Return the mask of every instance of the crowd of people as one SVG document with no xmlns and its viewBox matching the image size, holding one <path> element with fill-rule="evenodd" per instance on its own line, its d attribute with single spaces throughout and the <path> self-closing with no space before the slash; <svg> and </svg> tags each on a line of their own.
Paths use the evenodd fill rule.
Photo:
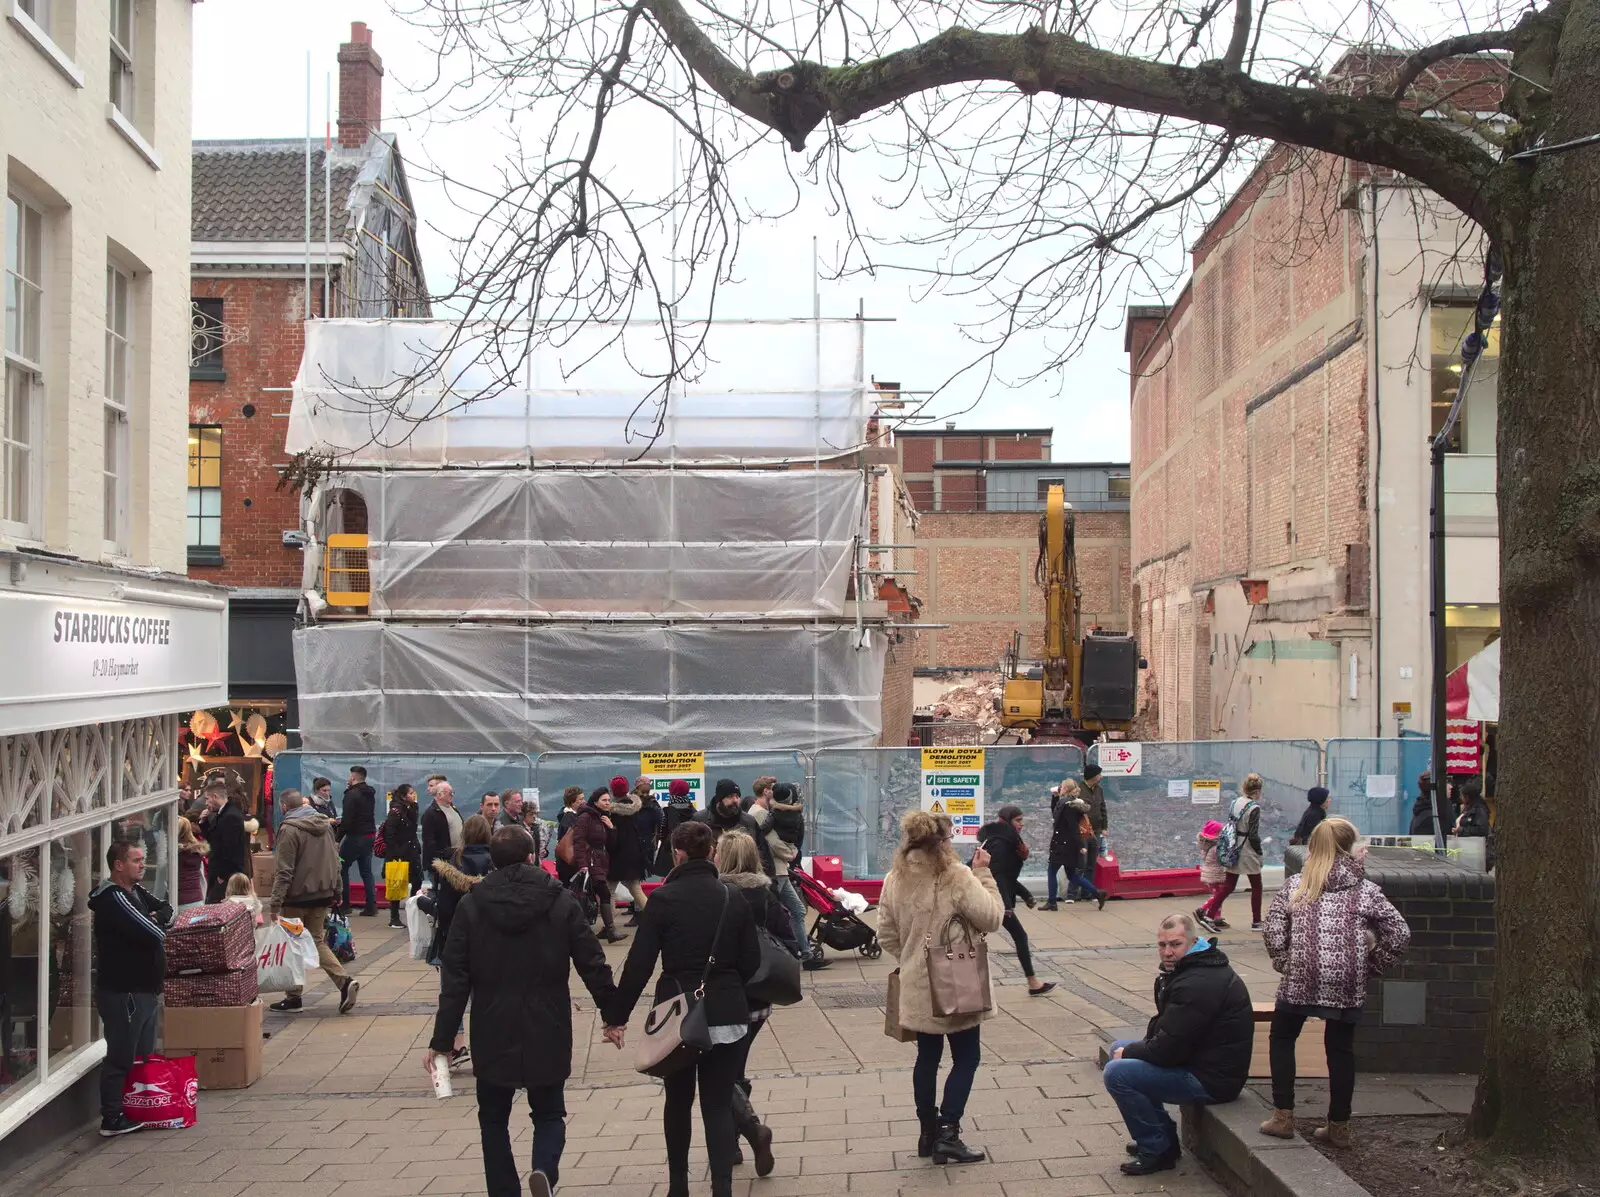
<svg viewBox="0 0 1600 1197">
<path fill-rule="evenodd" d="M 410 785 L 397 786 L 380 827 L 364 770 L 352 769 L 342 809 L 333 810 L 327 779 L 281 794 L 272 891 L 258 900 L 249 882 L 246 825 L 225 784 L 207 785 L 179 828 L 178 886 L 183 903 L 231 899 L 306 922 L 345 1013 L 354 1007 L 359 985 L 323 941 L 329 910 L 349 910 L 353 866 L 374 909 L 373 855 L 395 863 L 435 919 L 428 959 L 440 968 L 440 1000 L 424 1068 L 472 1061 L 487 1191 L 493 1197 L 522 1193 L 508 1125 L 516 1090 L 525 1089 L 534 1130 L 529 1193 L 547 1197 L 559 1180 L 573 1039 L 570 976 L 574 969 L 600 1012 L 605 1041 L 625 1048 L 629 1021 L 653 977 L 652 1019 L 677 999 L 699 1014 L 705 1041 L 663 1078 L 668 1197 L 687 1197 L 689 1148 L 696 1097 L 704 1125 L 713 1197 L 725 1197 L 748 1147 L 759 1177 L 776 1168 L 772 1133 L 755 1110 L 745 1069 L 771 1008 L 751 990 L 771 943 L 816 967 L 792 873 L 805 841 L 803 805 L 794 786 L 763 776 L 747 800 L 734 780 L 718 781 L 704 810 L 696 810 L 686 784 L 674 781 L 663 804 L 645 779 L 568 792 L 552 836 L 517 790 L 485 795 L 478 812 L 462 817 L 447 777 L 429 777 L 427 811 Z M 1328 814 L 1327 791 L 1313 788 L 1293 839 L 1306 845 L 1305 864 L 1261 911 L 1260 777 L 1249 775 L 1223 821 L 1208 821 L 1196 839 L 1210 900 L 1159 922 L 1153 1016 L 1143 1038 L 1113 1043 L 1103 1079 L 1132 1136 L 1123 1171 L 1136 1177 L 1174 1167 L 1181 1152 L 1168 1105 L 1233 1101 L 1249 1076 L 1255 1017 L 1249 992 L 1210 933 L 1241 876 L 1251 879 L 1253 921 L 1279 974 L 1269 1040 L 1273 1109 L 1262 1134 L 1294 1135 L 1295 1043 L 1309 1019 L 1323 1020 L 1331 1103 L 1317 1138 L 1346 1147 L 1354 1082 L 1354 1041 L 1370 979 L 1396 961 L 1410 940 L 1406 922 L 1363 873 L 1365 849 L 1353 824 Z M 877 939 L 898 964 L 892 1020 L 917 1047 L 910 1088 L 920 1126 L 916 1153 L 940 1166 L 982 1161 L 986 1151 L 963 1140 L 962 1120 L 981 1062 L 981 1027 L 996 1009 L 986 969 L 978 993 L 961 990 L 927 944 L 1009 931 L 1032 995 L 1053 988 L 1036 976 L 1016 903 L 1035 904 L 1019 876 L 1029 855 L 1021 810 L 1005 806 L 979 831 L 977 848 L 962 862 L 947 815 L 910 810 L 878 904 Z M 161 984 L 163 935 L 173 911 L 142 888 L 143 848 L 118 842 L 108 852 L 109 881 L 92 898 L 99 963 L 97 1001 L 106 1029 L 102 1135 L 139 1129 L 121 1114 L 121 1082 L 136 1055 L 150 1051 Z M 1048 910 L 1072 900 L 1105 902 L 1092 873 L 1108 820 L 1096 776 L 1052 790 Z M 619 884 L 631 895 L 633 937 L 619 975 L 612 972 L 601 942 L 621 942 L 612 896 Z M 303 995 L 291 991 L 273 1009 L 300 1010 Z"/>
</svg>

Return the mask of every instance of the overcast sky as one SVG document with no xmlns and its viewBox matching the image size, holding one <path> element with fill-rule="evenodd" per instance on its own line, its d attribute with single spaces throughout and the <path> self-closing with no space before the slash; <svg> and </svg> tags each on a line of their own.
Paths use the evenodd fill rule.
<svg viewBox="0 0 1600 1197">
<path fill-rule="evenodd" d="M 421 218 L 424 260 L 433 287 L 447 283 L 451 268 L 445 236 L 464 234 L 467 215 L 449 205 L 434 171 L 490 185 L 493 165 L 505 152 L 494 117 L 466 127 L 403 119 L 419 107 L 409 88 L 427 79 L 434 63 L 416 31 L 394 17 L 380 0 L 275 0 L 270 20 L 262 20 L 262 7 L 239 0 L 214 0 L 194 8 L 195 138 L 299 137 L 305 133 L 306 54 L 312 54 L 312 125 L 319 142 L 324 128 L 325 81 L 331 74 L 337 107 L 337 49 L 353 20 L 366 21 L 385 64 L 384 99 L 385 127 L 400 136 Z M 994 381 L 978 399 L 973 385 L 957 383 L 935 411 L 943 416 L 976 402 L 976 407 L 955 417 L 966 427 L 1053 427 L 1056 460 L 1127 460 L 1129 451 L 1128 388 L 1119 308 L 1100 312 L 1099 327 L 1064 373 L 1016 388 Z M 867 315 L 894 319 L 867 328 L 867 373 L 914 390 L 935 387 L 971 360 L 976 351 L 959 329 L 979 316 L 971 301 L 949 298 L 913 300 L 907 278 L 888 274 L 875 280 L 855 278 L 821 285 L 822 314 L 846 316 L 864 304 Z M 839 230 L 814 196 L 798 215 L 747 230 L 741 253 L 740 283 L 723 295 L 721 311 L 763 316 L 810 315 L 812 303 L 811 237 L 819 236 L 825 261 L 838 245 Z M 1002 366 L 1010 377 L 1022 376 L 1044 354 L 1042 343 L 1011 346 Z"/>
</svg>

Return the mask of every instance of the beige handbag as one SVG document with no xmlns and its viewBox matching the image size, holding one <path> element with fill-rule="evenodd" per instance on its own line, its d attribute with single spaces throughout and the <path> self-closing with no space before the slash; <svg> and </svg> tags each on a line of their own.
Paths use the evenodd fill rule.
<svg viewBox="0 0 1600 1197">
<path fill-rule="evenodd" d="M 933 1014 L 940 1017 L 975 1015 L 992 1010 L 992 1005 L 985 934 L 976 932 L 961 914 L 953 914 L 944 927 L 936 944 L 932 933 L 926 934 L 924 947 Z M 959 938 L 952 938 L 952 928 L 959 928 Z"/>
</svg>

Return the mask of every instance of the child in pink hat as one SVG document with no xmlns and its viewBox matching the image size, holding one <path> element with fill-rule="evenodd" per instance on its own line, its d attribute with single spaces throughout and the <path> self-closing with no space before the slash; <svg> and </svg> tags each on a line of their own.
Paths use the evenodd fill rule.
<svg viewBox="0 0 1600 1197">
<path fill-rule="evenodd" d="M 1209 887 L 1214 898 L 1225 881 L 1226 872 L 1218 857 L 1218 841 L 1224 825 L 1218 820 L 1210 820 L 1202 828 L 1197 838 L 1197 846 L 1200 857 L 1200 881 Z M 1227 924 L 1220 917 L 1208 918 L 1203 905 L 1194 912 L 1197 919 L 1205 929 L 1226 928 Z"/>
</svg>

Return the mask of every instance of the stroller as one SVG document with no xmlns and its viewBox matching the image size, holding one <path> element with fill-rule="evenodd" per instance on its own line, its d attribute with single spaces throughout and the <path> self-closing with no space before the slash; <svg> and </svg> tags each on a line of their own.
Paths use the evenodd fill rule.
<svg viewBox="0 0 1600 1197">
<path fill-rule="evenodd" d="M 790 876 L 806 905 L 818 912 L 809 934 L 809 938 L 816 950 L 825 945 L 837 951 L 857 950 L 866 959 L 878 959 L 883 952 L 873 928 L 839 903 L 825 886 L 796 865 L 791 863 Z"/>
</svg>

